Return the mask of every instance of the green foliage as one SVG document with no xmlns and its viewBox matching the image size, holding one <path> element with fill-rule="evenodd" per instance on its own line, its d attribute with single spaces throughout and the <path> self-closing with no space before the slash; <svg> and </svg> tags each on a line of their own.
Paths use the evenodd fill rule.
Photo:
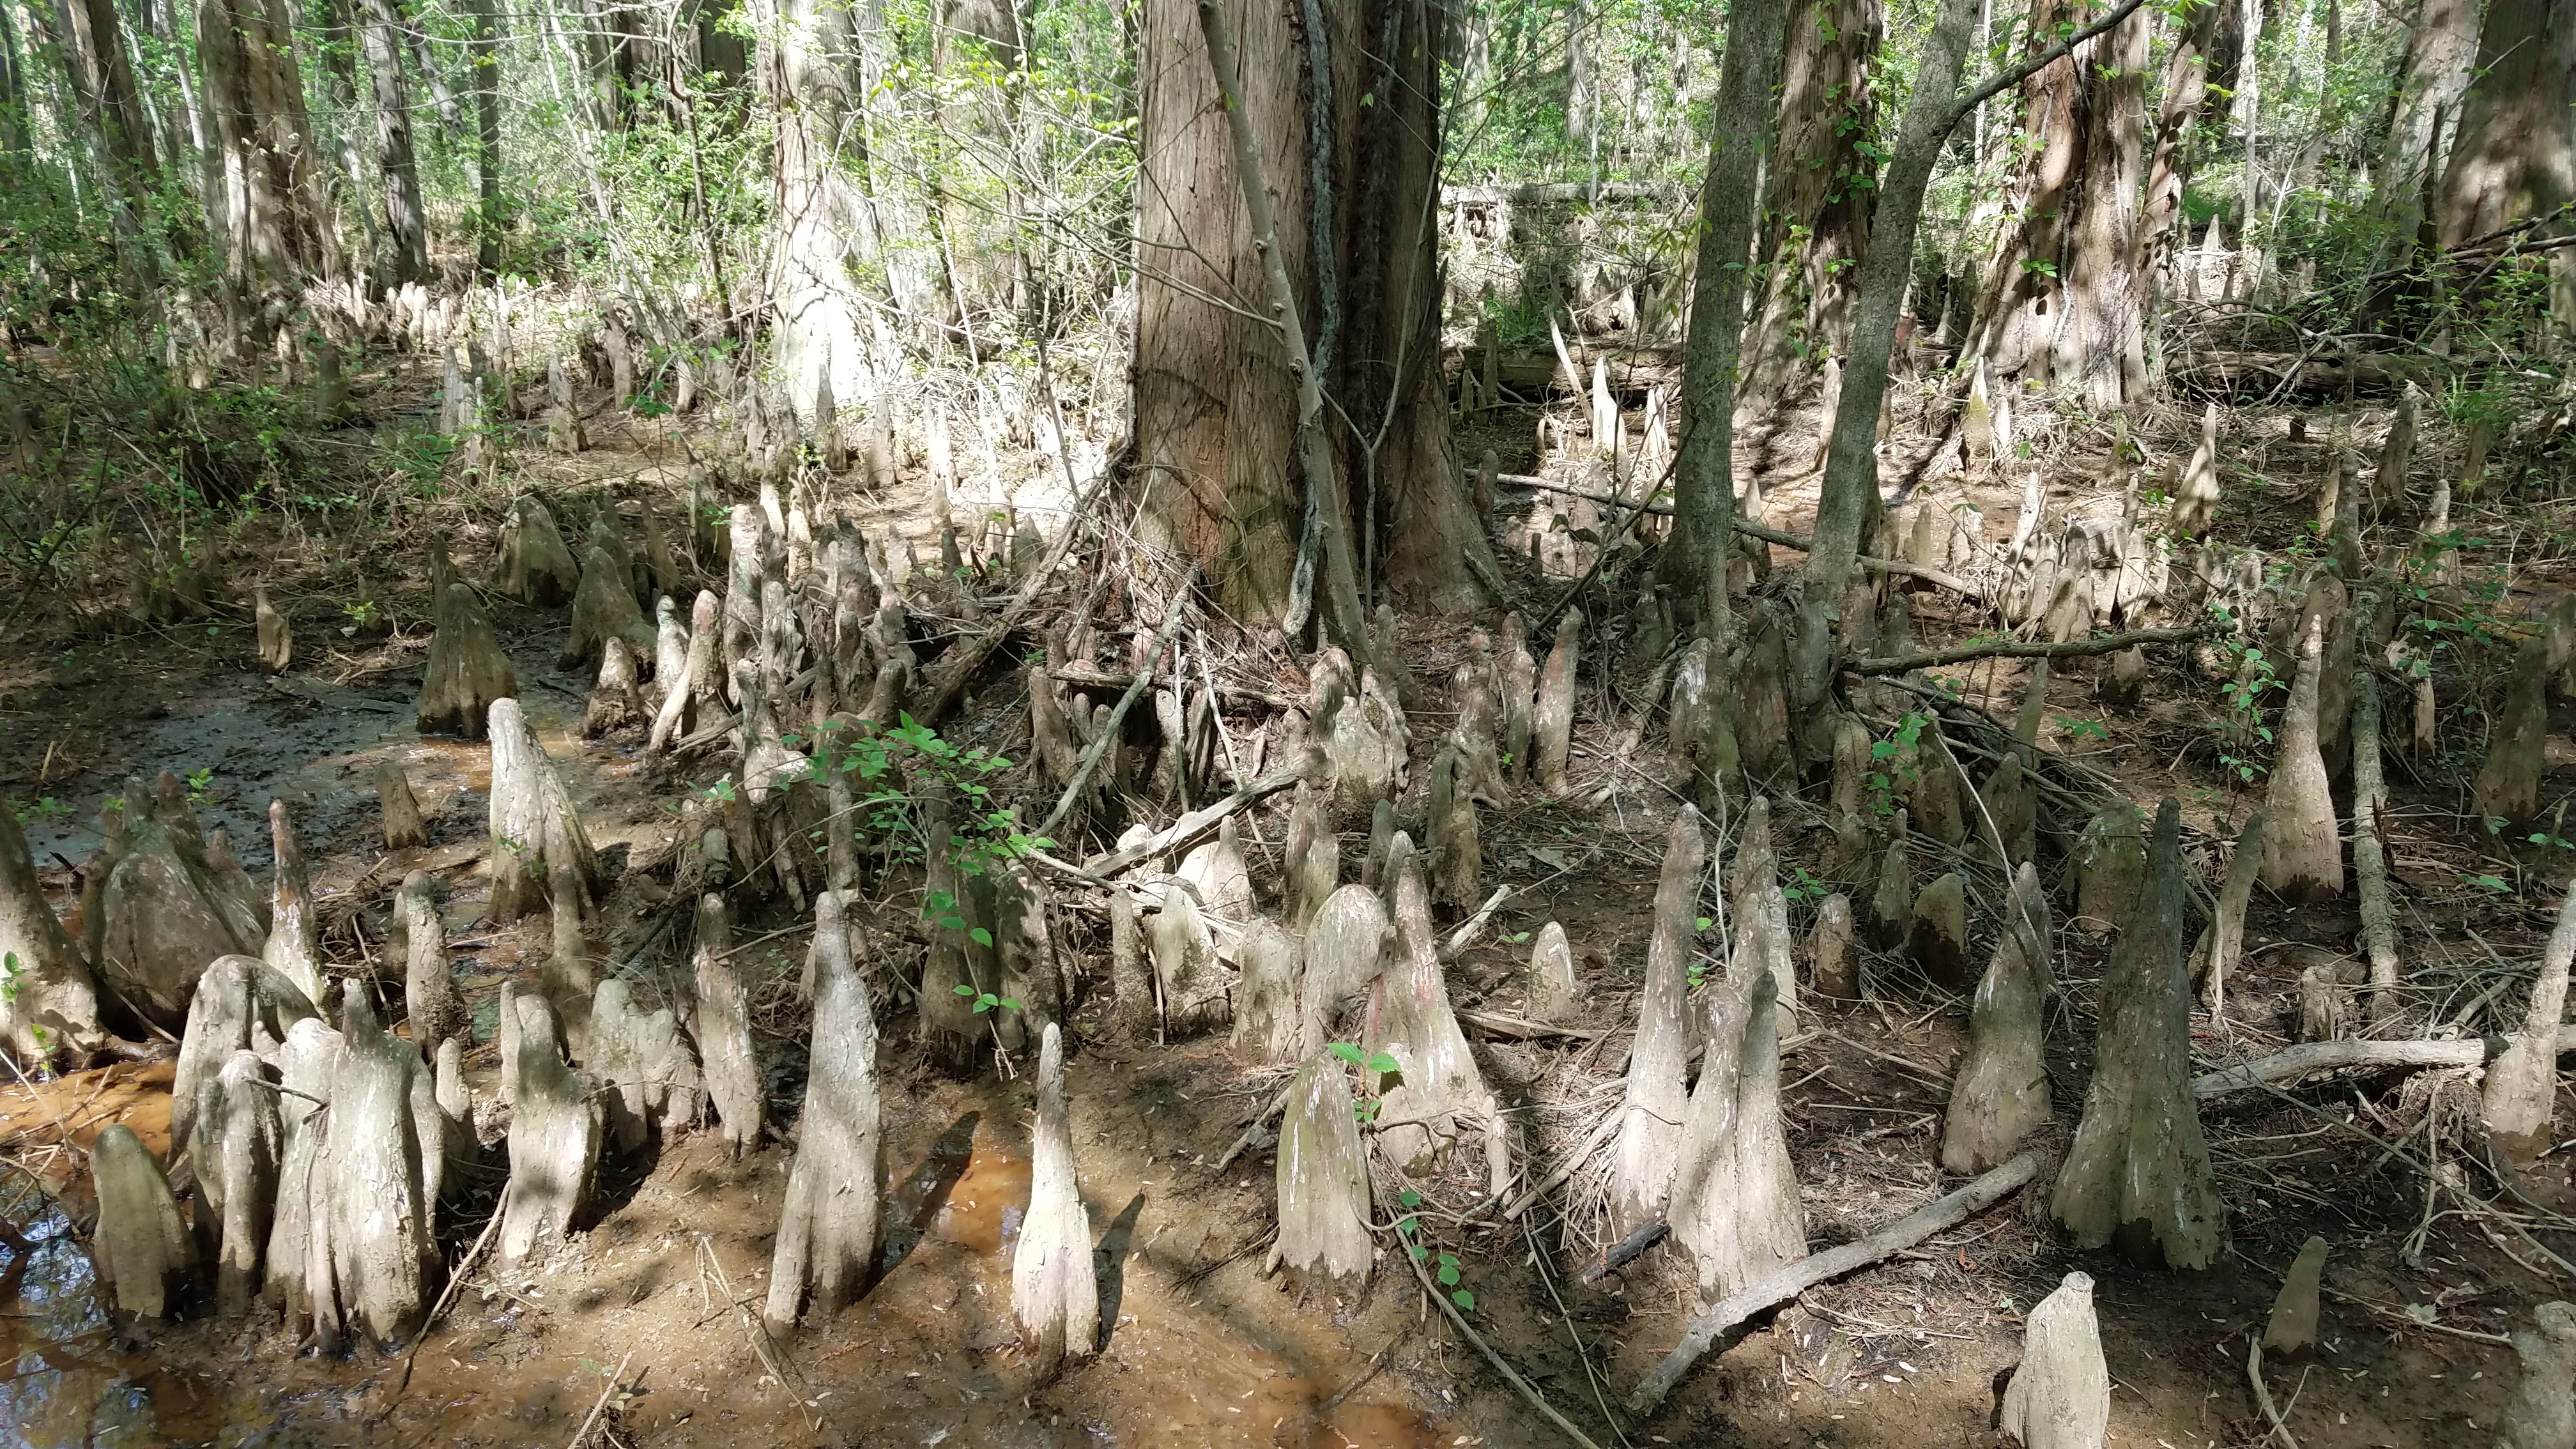
<svg viewBox="0 0 2576 1449">
<path fill-rule="evenodd" d="M 851 776 L 855 817 L 826 828 L 866 830 L 881 837 L 878 843 L 889 859 L 921 862 L 931 847 L 947 849 L 963 872 L 978 876 L 995 865 L 1053 847 L 1053 840 L 1022 830 L 1013 812 L 995 807 L 991 777 L 1012 767 L 1012 761 L 982 747 L 961 747 L 904 713 L 894 728 L 881 732 L 844 729 L 828 723 L 809 737 L 793 733 L 782 738 L 792 748 L 810 744 L 809 767 L 815 781 L 824 782 L 835 772 Z M 928 815 L 915 780 L 925 775 L 960 806 L 945 841 L 930 841 L 923 835 Z"/>
<path fill-rule="evenodd" d="M 1895 793 L 1900 785 L 1909 784 L 1919 778 L 1919 768 L 1911 764 L 1890 764 L 1900 758 L 1911 760 L 1919 747 L 1923 733 L 1931 722 L 1928 715 L 1915 711 L 1907 711 L 1886 738 L 1873 742 L 1871 749 L 1872 770 L 1863 778 L 1874 812 L 1882 817 L 1893 816 L 1895 809 Z"/>
</svg>

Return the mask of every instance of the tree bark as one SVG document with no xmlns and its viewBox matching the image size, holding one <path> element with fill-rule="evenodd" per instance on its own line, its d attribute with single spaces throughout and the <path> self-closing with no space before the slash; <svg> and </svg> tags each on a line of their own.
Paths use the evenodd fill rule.
<svg viewBox="0 0 2576 1449">
<path fill-rule="evenodd" d="M 475 159 L 478 190 L 476 222 L 478 270 L 488 274 L 499 269 L 501 238 L 507 220 L 501 196 L 500 67 L 501 34 L 499 29 L 497 0 L 468 0 L 474 27 L 470 48 L 476 115 Z"/>
<path fill-rule="evenodd" d="M 412 144 L 410 116 L 410 88 L 403 69 L 400 36 L 406 22 L 393 0 L 364 0 L 366 15 L 365 42 L 376 114 L 379 170 L 383 181 L 386 234 L 392 248 L 386 281 L 397 286 L 425 279 L 428 269 L 425 207 Z"/>
<path fill-rule="evenodd" d="M 2391 252 L 2410 248 L 2421 221 L 2428 175 L 2439 176 L 2439 129 L 2445 117 L 2459 117 L 2479 46 L 2479 0 L 2420 0 L 2398 75 L 2392 117 L 2375 186 L 2374 212 L 2384 227 L 2378 249 L 2382 265 Z"/>
<path fill-rule="evenodd" d="M 1883 0 L 1834 0 L 1802 8 L 1792 17 L 1782 78 L 1778 144 L 1763 200 L 1766 219 L 1759 253 L 1770 261 L 1759 323 L 1747 351 L 1745 403 L 1766 410 L 1795 393 L 1825 356 L 1841 356 L 1848 344 L 1858 269 L 1866 253 L 1876 163 L 1861 149 L 1871 136 L 1875 103 L 1867 64 L 1883 42 Z"/>
<path fill-rule="evenodd" d="M 1879 509 L 1875 435 L 1926 188 L 1945 139 L 1963 114 L 1956 104 L 1960 73 L 1977 17 L 1977 0 L 1943 0 L 1923 47 L 1896 150 L 1883 179 L 1853 325 L 1852 343 L 1831 435 L 1807 583 L 1808 598 L 1835 601 L 1843 595 L 1859 553 L 1862 530 Z"/>
<path fill-rule="evenodd" d="M 2461 100 L 2460 120 L 2440 199 L 2440 240 L 2448 248 L 2523 218 L 2547 214 L 2576 197 L 2576 70 L 2576 0 L 2494 0 L 2488 8 L 2478 47 L 2475 76 Z"/>
<path fill-rule="evenodd" d="M 2172 41 L 2162 79 L 2144 202 L 2133 249 L 2134 284 L 2153 316 L 2162 297 L 2168 261 L 2184 233 L 2183 204 L 2199 139 L 2197 132 L 2207 118 L 2212 72 L 2220 62 L 2224 21 L 2235 12 L 2224 0 L 2200 0 L 2188 7 Z"/>
<path fill-rule="evenodd" d="M 197 46 L 207 109 L 214 122 L 213 142 L 221 150 L 226 199 L 228 281 L 238 290 L 254 293 L 284 286 L 320 270 L 323 257 L 319 188 L 293 40 L 292 17 L 282 0 L 200 0 L 197 22 Z"/>
<path fill-rule="evenodd" d="M 854 45 L 849 7 L 824 0 L 764 0 L 762 66 L 765 90 L 777 113 L 769 298 L 774 310 L 772 356 L 792 404 L 801 414 L 810 408 L 826 378 L 833 398 L 855 400 L 872 396 L 860 288 L 851 271 L 857 222 L 848 173 L 837 161 L 838 143 L 851 107 L 849 58 Z"/>
<path fill-rule="evenodd" d="M 1664 555 L 1667 585 L 1696 608 L 1704 632 L 1714 638 L 1732 633 L 1726 589 L 1735 502 L 1731 450 L 1742 327 L 1745 272 L 1758 200 L 1756 187 L 1773 126 L 1771 95 L 1780 75 L 1786 0 L 1740 0 L 1730 11 L 1708 171 L 1701 193 L 1700 227 L 1682 390 L 1688 412 L 1675 466 L 1675 528 Z"/>
<path fill-rule="evenodd" d="M 1354 604 L 1370 564 L 1415 607 L 1462 607 L 1492 552 L 1458 483 L 1439 368 L 1436 232 L 1439 18 L 1391 0 L 1309 11 L 1292 0 L 1230 0 L 1214 18 L 1240 55 L 1226 79 L 1242 110 L 1228 114 L 1189 0 L 1156 0 L 1142 14 L 1140 89 L 1139 309 L 1133 368 L 1137 495 L 1146 542 L 1204 568 L 1220 605 L 1240 619 L 1288 620 L 1306 600 L 1304 572 L 1335 640 L 1363 659 L 1369 651 L 1335 615 Z M 1337 582 L 1336 542 L 1347 551 L 1351 596 Z M 1258 175 L 1268 196 L 1246 206 L 1247 170 Z M 1318 429 L 1309 458 L 1303 418 Z M 1291 223 L 1265 229 L 1257 212 Z"/>
</svg>

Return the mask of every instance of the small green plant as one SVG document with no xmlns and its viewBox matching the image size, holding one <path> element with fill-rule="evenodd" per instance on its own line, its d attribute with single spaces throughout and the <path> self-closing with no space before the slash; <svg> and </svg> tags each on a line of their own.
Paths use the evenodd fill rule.
<svg viewBox="0 0 2576 1449">
<path fill-rule="evenodd" d="M 2457 873 L 2457 879 L 2463 883 L 2487 892 L 2492 895 L 2502 895 L 2510 893 L 2512 888 L 2503 878 L 2490 873 Z"/>
<path fill-rule="evenodd" d="M 2107 740 L 2109 736 L 2108 726 L 2104 721 L 2066 717 L 2060 717 L 2056 722 L 2070 739 L 2079 740 L 2090 738 Z"/>
<path fill-rule="evenodd" d="M 12 808 L 16 820 L 22 826 L 32 822 L 66 818 L 72 814 L 71 807 L 53 796 L 44 796 L 32 803 L 22 805 L 12 801 Z"/>
<path fill-rule="evenodd" d="M 1919 777 L 1919 770 L 1910 762 L 1930 721 L 1928 715 L 1909 710 L 1899 721 L 1888 737 L 1871 744 L 1871 759 L 1875 767 L 1865 778 L 1864 783 L 1870 794 L 1873 811 L 1884 818 L 1895 813 L 1895 793 L 1900 783 L 1909 784 Z M 1900 759 L 1909 762 L 1901 765 L 1886 763 Z"/>
<path fill-rule="evenodd" d="M 1793 867 L 1792 881 L 1784 886 L 1781 893 L 1788 902 L 1819 901 L 1831 893 L 1831 888 L 1803 867 Z"/>
<path fill-rule="evenodd" d="M 213 767 L 204 767 L 190 773 L 186 778 L 187 798 L 191 807 L 203 807 L 207 800 L 215 774 Z"/>
<path fill-rule="evenodd" d="M 1021 1001 L 989 992 L 980 992 L 971 985 L 961 984 L 953 988 L 956 995 L 970 998 L 973 1012 L 980 1015 L 999 1009 L 1015 1010 L 1023 1010 Z"/>
<path fill-rule="evenodd" d="M 1400 1072 L 1400 1063 L 1388 1053 L 1365 1054 L 1359 1046 L 1349 1043 L 1329 1043 L 1327 1049 L 1333 1054 L 1366 1074 L 1382 1078 Z M 1365 1098 L 1354 1102 L 1355 1119 L 1363 1125 L 1372 1124 L 1382 1104 L 1374 1098 Z"/>
<path fill-rule="evenodd" d="M 380 616 L 381 610 L 376 600 L 365 599 L 343 606 L 343 613 L 359 628 L 371 627 Z"/>
<path fill-rule="evenodd" d="M 1448 1291 L 1451 1302 L 1461 1311 L 1473 1311 L 1477 1305 L 1474 1292 L 1462 1286 L 1462 1263 L 1453 1253 L 1437 1250 L 1420 1240 L 1418 1210 L 1423 1200 L 1418 1192 L 1406 1190 L 1398 1194 L 1398 1203 L 1406 1212 L 1396 1220 L 1395 1229 L 1413 1262 L 1427 1265 L 1431 1276 Z"/>
</svg>

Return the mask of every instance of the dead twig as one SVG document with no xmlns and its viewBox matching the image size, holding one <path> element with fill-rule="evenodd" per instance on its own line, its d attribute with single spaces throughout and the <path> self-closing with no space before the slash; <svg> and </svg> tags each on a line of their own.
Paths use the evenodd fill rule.
<svg viewBox="0 0 2576 1449">
<path fill-rule="evenodd" d="M 1860 1239 L 1798 1260 L 1724 1299 L 1694 1318 L 1680 1341 L 1629 1398 L 1627 1407 L 1634 1414 L 1650 1413 L 1719 1338 L 1758 1313 L 1792 1299 L 1811 1288 L 1911 1248 L 2008 1197 L 2035 1178 L 2039 1164 L 2038 1154 L 2026 1152 L 1949 1194 Z"/>
<path fill-rule="evenodd" d="M 589 1438 L 592 1429 L 596 1425 L 610 1400 L 622 1384 L 626 1369 L 634 1355 L 630 1350 L 624 1357 L 566 1448 L 577 1449 Z"/>
</svg>

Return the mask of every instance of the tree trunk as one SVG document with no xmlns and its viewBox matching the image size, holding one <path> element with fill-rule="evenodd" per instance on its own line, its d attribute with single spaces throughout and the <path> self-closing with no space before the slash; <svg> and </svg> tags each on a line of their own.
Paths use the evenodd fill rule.
<svg viewBox="0 0 2576 1449">
<path fill-rule="evenodd" d="M 851 269 L 857 220 L 847 169 L 837 163 L 837 147 L 851 103 L 846 59 L 853 45 L 849 7 L 820 0 L 766 0 L 763 20 L 770 33 L 762 50 L 763 84 L 777 114 L 769 294 L 774 311 L 773 362 L 798 412 L 809 410 L 826 378 L 833 398 L 862 399 L 872 395 L 862 318 L 864 303 Z"/>
<path fill-rule="evenodd" d="M 1994 376 L 2046 382 L 2050 346 L 2064 302 L 2064 251 L 2075 195 L 2082 179 L 2087 128 L 2079 110 L 2080 77 L 2071 56 L 2034 73 L 2021 87 L 2022 111 L 2017 149 L 2025 158 L 2012 185 L 2012 212 L 2020 221 L 2005 228 L 1988 257 L 1969 338 L 1959 361 L 1983 360 Z M 2058 25 L 2081 22 L 2085 0 L 2031 0 L 2028 34 L 2052 35 Z"/>
<path fill-rule="evenodd" d="M 1757 332 L 1747 346 L 1746 406 L 1767 409 L 1796 394 L 1814 367 L 1847 349 L 1858 268 L 1866 250 L 1875 162 L 1861 149 L 1872 133 L 1875 102 L 1867 67 L 1884 38 L 1883 0 L 1836 0 L 1800 9 L 1792 18 L 1781 88 L 1779 141 L 1763 200 L 1766 219 L 1759 253 L 1771 262 Z"/>
<path fill-rule="evenodd" d="M 0 4 L 0 155 L 21 164 L 31 160 L 33 155 L 31 95 L 19 51 L 19 41 L 7 6 Z"/>
<path fill-rule="evenodd" d="M 1874 439 L 1894 344 L 1897 316 L 1909 276 L 1924 194 L 1945 139 L 1960 117 L 1956 107 L 1960 71 L 1977 19 L 1977 0 L 1943 0 L 1923 48 L 1895 152 L 1883 179 L 1853 324 L 1852 344 L 1830 439 L 1807 581 L 1808 597 L 1831 606 L 1842 597 L 1857 559 L 1862 530 L 1880 508 Z"/>
<path fill-rule="evenodd" d="M 424 280 L 428 270 L 425 208 L 411 138 L 409 86 L 403 69 L 399 36 L 405 22 L 393 0 L 366 0 L 365 43 L 377 119 L 378 161 L 383 184 L 387 236 L 392 246 L 387 282 L 398 285 Z"/>
<path fill-rule="evenodd" d="M 1732 632 L 1726 592 L 1734 513 L 1732 443 L 1737 371 L 1742 335 L 1745 270 L 1757 205 L 1757 184 L 1772 125 L 1771 94 L 1779 78 L 1786 0 L 1740 0 L 1730 12 L 1707 177 L 1702 188 L 1699 239 L 1682 389 L 1688 414 L 1675 465 L 1675 527 L 1665 554 L 1666 581 L 1676 597 L 1692 602 L 1704 632 L 1715 638 Z"/>
<path fill-rule="evenodd" d="M 2459 123 L 2440 199 L 2440 240 L 2448 248 L 2523 218 L 2549 213 L 2576 196 L 2576 68 L 2576 0 L 2492 0 L 2478 45 L 2475 77 L 2462 98 Z"/>
<path fill-rule="evenodd" d="M 2470 83 L 2472 64 L 2478 54 L 2479 0 L 2421 0 L 2406 46 L 2403 64 L 2398 74 L 2392 117 L 2376 183 L 2374 211 L 2384 227 L 2378 249 L 2382 261 L 2409 248 L 2421 222 L 2428 175 L 2439 176 L 2439 128 L 2444 118 L 2461 116 L 2460 102 Z"/>
<path fill-rule="evenodd" d="M 60 26 L 62 62 L 84 124 L 99 138 L 130 194 L 145 182 L 157 166 L 152 138 L 113 0 L 56 0 Z"/>
<path fill-rule="evenodd" d="M 1279 227 L 1271 259 L 1261 256 L 1204 40 L 1189 0 L 1157 0 L 1142 15 L 1140 81 L 1139 307 L 1133 373 L 1137 485 L 1146 541 L 1202 565 L 1223 608 L 1240 618 L 1278 620 L 1289 616 L 1309 510 L 1306 491 L 1343 495 L 1356 554 L 1417 608 L 1471 604 L 1477 563 L 1491 565 L 1491 548 L 1458 484 L 1439 366 L 1436 231 L 1439 17 L 1387 0 L 1327 11 L 1284 0 L 1229 3 L 1219 16 L 1239 52 L 1238 90 L 1273 216 L 1310 223 Z M 1301 478 L 1298 363 L 1283 339 L 1265 267 L 1275 260 L 1297 302 L 1296 330 L 1332 403 L 1321 415 L 1328 443 L 1314 451 L 1331 478 Z M 1318 542 L 1343 520 L 1316 517 Z"/>
<path fill-rule="evenodd" d="M 197 24 L 198 58 L 203 69 L 205 101 L 223 158 L 226 198 L 228 282 L 244 292 L 258 292 L 285 285 L 319 270 L 322 260 L 319 191 L 289 13 L 281 0 L 200 0 Z"/>
<path fill-rule="evenodd" d="M 474 29 L 470 47 L 476 111 L 475 159 L 478 187 L 477 224 L 477 267 L 487 274 L 499 269 L 501 237 L 506 221 L 500 190 L 500 37 L 497 0 L 468 0 Z"/>
<path fill-rule="evenodd" d="M 2222 59 L 2223 22 L 2235 12 L 2221 0 L 2201 0 L 2188 8 L 2172 40 L 2162 79 L 2144 200 L 2132 250 L 2132 283 L 2151 318 L 2157 315 L 2166 292 L 2168 263 L 2186 232 L 2183 205 L 2200 137 L 2196 134 L 2208 117 L 2211 74 Z"/>
<path fill-rule="evenodd" d="M 1998 378 L 2074 384 L 2097 406 L 2117 406 L 2144 387 L 2144 297 L 2135 272 L 2144 69 L 2148 52 L 2148 20 L 2134 16 L 2024 83 L 2024 139 L 2030 149 L 2015 191 L 2021 224 L 2004 232 L 1989 259 L 1967 357 L 1982 359 Z M 2033 34 L 2052 34 L 2059 25 L 2080 24 L 2090 6 L 2058 0 L 2035 0 L 2031 16 Z"/>
</svg>

